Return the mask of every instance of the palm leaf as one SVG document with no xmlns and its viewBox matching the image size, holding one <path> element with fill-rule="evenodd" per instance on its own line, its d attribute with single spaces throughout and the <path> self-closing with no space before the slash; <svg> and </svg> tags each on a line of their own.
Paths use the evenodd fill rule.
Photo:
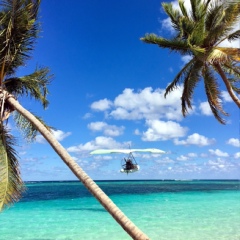
<svg viewBox="0 0 240 240">
<path fill-rule="evenodd" d="M 180 39 L 184 40 L 188 39 L 189 35 L 190 37 L 192 33 L 195 26 L 195 24 L 192 20 L 187 18 L 188 17 L 182 16 L 184 17 L 179 18 L 179 33 L 176 38 L 177 39 L 181 38 Z"/>
<path fill-rule="evenodd" d="M 204 53 L 206 53 L 205 52 L 204 48 L 200 47 L 203 45 L 205 37 L 206 37 L 205 29 L 204 18 L 202 18 L 193 26 L 191 34 L 189 36 L 188 40 L 191 46 L 200 46 L 198 47 L 202 50 L 199 52 Z"/>
<path fill-rule="evenodd" d="M 12 135 L 9 134 L 2 124 L 0 126 L 0 211 L 19 200 L 24 189 L 24 185 L 22 180 L 20 176 L 19 165 L 16 153 L 15 149 L 14 151 L 15 140 Z"/>
<path fill-rule="evenodd" d="M 238 94 L 240 94 L 240 80 L 239 82 L 240 76 L 240 66 L 239 66 L 235 63 L 229 62 L 231 63 L 225 63 L 225 64 L 221 66 L 225 73 L 229 82 L 230 83 L 233 90 L 234 91 Z"/>
<path fill-rule="evenodd" d="M 230 81 L 231 87 L 233 90 L 234 91 L 238 94 L 240 94 L 240 85 L 239 78 L 228 78 L 229 83 Z"/>
<path fill-rule="evenodd" d="M 15 0 L 8 1 L 6 0 L 1 2 L 1 12 L 0 19 L 2 31 L 0 35 L 0 58 L 1 82 L 5 75 L 10 75 L 14 73 L 18 67 L 24 65 L 25 63 L 30 57 L 29 53 L 33 50 L 34 45 L 39 32 L 39 25 L 37 22 L 37 16 L 40 0 L 24 0 L 19 1 Z"/>
<path fill-rule="evenodd" d="M 217 47 L 214 49 L 218 49 L 217 50 L 222 52 L 222 54 L 225 54 L 227 58 L 231 58 L 236 61 L 240 61 L 240 48 L 235 48 L 221 47 Z M 223 61 L 222 61 L 223 63 L 225 62 Z"/>
<path fill-rule="evenodd" d="M 188 108 L 192 109 L 192 96 L 195 88 L 197 84 L 200 79 L 201 75 L 200 76 L 200 71 L 203 65 L 204 64 L 200 61 L 194 61 L 194 64 L 193 64 L 184 81 L 184 86 L 181 101 L 182 99 L 182 112 L 183 116 L 186 116 L 187 112 L 188 112 L 187 109 Z"/>
<path fill-rule="evenodd" d="M 189 75 L 190 70 L 191 71 L 193 64 L 195 60 L 196 59 L 192 59 L 191 61 L 186 64 L 176 76 L 172 82 L 168 86 L 166 89 L 164 96 L 166 99 L 167 94 L 168 94 L 174 90 L 175 88 L 176 90 L 177 84 L 178 84 L 184 81 L 187 75 Z"/>
<path fill-rule="evenodd" d="M 234 32 L 229 35 L 227 39 L 230 41 L 236 40 L 240 38 L 240 30 L 238 30 Z"/>
<path fill-rule="evenodd" d="M 210 67 L 205 66 L 203 69 L 202 73 L 204 80 L 205 91 L 207 96 L 208 102 L 212 112 L 215 117 L 220 123 L 225 124 L 225 120 L 221 117 L 221 115 L 225 115 L 225 116 L 229 115 L 223 110 L 221 103 L 220 96 L 221 98 L 221 93 L 220 93 L 218 84 L 216 79 L 212 73 L 212 71 L 210 68 Z"/>
<path fill-rule="evenodd" d="M 25 139 L 29 141 L 30 142 L 34 141 L 38 133 L 38 131 L 34 124 L 31 122 L 27 120 L 27 119 L 17 112 L 14 112 L 14 119 L 17 126 L 21 131 Z M 53 128 L 49 126 L 39 117 L 35 115 L 34 115 L 44 126 L 45 127 L 51 132 L 51 130 L 55 128 Z"/>
<path fill-rule="evenodd" d="M 208 63 L 212 64 L 217 62 L 220 63 L 224 63 L 229 61 L 229 59 L 230 59 L 228 54 L 226 54 L 226 52 L 219 48 L 213 48 L 209 53 L 207 58 L 206 61 Z"/>
<path fill-rule="evenodd" d="M 162 6 L 164 10 L 170 18 L 171 19 L 172 27 L 177 31 L 181 30 L 180 29 L 179 24 L 179 19 L 181 16 L 180 12 L 178 10 L 174 9 L 171 3 L 162 3 Z"/>
<path fill-rule="evenodd" d="M 187 17 L 185 18 L 190 19 L 189 14 L 188 16 L 188 12 L 184 4 L 186 2 L 184 0 L 180 0 L 178 1 L 179 5 L 179 6 L 184 17 Z"/>
<path fill-rule="evenodd" d="M 48 89 L 47 88 L 51 81 L 52 76 L 48 74 L 50 73 L 48 68 L 37 68 L 34 73 L 31 74 L 20 78 L 16 77 L 6 79 L 3 83 L 4 84 L 7 91 L 12 94 L 16 96 L 18 95 L 25 96 L 29 96 L 38 100 L 42 103 L 42 104 L 45 109 L 48 105 L 48 102 L 46 98 L 48 93 Z"/>
<path fill-rule="evenodd" d="M 172 51 L 180 52 L 182 54 L 191 54 L 191 50 L 190 52 L 189 47 L 187 43 L 187 42 L 181 40 L 175 39 L 169 40 L 158 36 L 154 34 L 146 34 L 144 38 L 139 39 L 147 43 L 156 44 L 160 47 L 165 48 L 167 48 L 171 50 Z"/>
<path fill-rule="evenodd" d="M 232 76 L 233 76 L 237 78 L 239 82 L 240 76 L 240 66 L 233 62 L 226 62 L 228 63 L 224 63 L 222 66 L 222 67 L 224 70 L 224 72 L 229 76 L 227 77 Z"/>
<path fill-rule="evenodd" d="M 227 39 L 230 34 L 232 34 L 233 30 L 234 30 L 233 26 L 239 21 L 239 13 L 238 4 L 231 2 L 229 4 L 225 4 L 217 1 L 213 1 L 210 5 L 211 6 L 206 16 L 206 19 L 205 24 L 208 35 L 205 40 L 205 45 L 206 47 L 210 45 L 211 46 L 215 45 L 216 46 L 220 44 L 223 40 Z"/>
<path fill-rule="evenodd" d="M 235 3 L 229 3 L 225 9 L 225 13 L 224 17 L 220 23 L 219 24 L 217 28 L 216 28 L 211 31 L 214 35 L 215 32 L 218 40 L 218 41 L 217 45 L 225 39 L 227 39 L 229 35 L 230 35 L 233 33 L 235 24 L 238 24 L 240 15 L 239 4 Z"/>
<path fill-rule="evenodd" d="M 205 13 L 206 9 L 205 6 L 206 5 L 202 3 L 202 0 L 190 0 L 192 11 L 191 10 L 192 19 L 196 22 L 200 21 Z"/>
</svg>

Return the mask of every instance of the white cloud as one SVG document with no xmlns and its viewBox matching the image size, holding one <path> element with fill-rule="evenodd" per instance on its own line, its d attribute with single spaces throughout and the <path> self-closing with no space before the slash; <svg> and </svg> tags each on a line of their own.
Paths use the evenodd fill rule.
<svg viewBox="0 0 240 240">
<path fill-rule="evenodd" d="M 154 119 L 165 118 L 169 120 L 175 120 L 179 121 L 182 120 L 181 105 L 182 85 L 180 87 L 166 97 L 164 97 L 165 89 L 159 89 L 153 90 L 150 86 L 135 93 L 133 89 L 126 88 L 123 93 L 117 96 L 114 101 L 114 109 L 108 114 L 116 119 L 126 119 L 130 120 L 149 119 Z"/>
<path fill-rule="evenodd" d="M 57 131 L 53 130 L 52 131 L 52 132 L 55 138 L 59 141 L 61 141 L 70 135 L 71 135 L 71 132 L 66 132 L 66 133 L 60 130 L 55 130 Z"/>
<path fill-rule="evenodd" d="M 201 112 L 203 115 L 212 116 L 213 114 L 210 107 L 208 102 L 202 102 L 201 104 L 200 102 L 199 110 L 200 108 Z"/>
<path fill-rule="evenodd" d="M 61 141 L 70 135 L 71 135 L 71 132 L 66 132 L 66 133 L 60 130 L 52 130 L 52 133 L 54 137 L 55 137 L 57 141 Z M 39 143 L 46 143 L 46 142 L 45 138 L 41 135 L 37 135 L 36 138 L 36 142 Z"/>
<path fill-rule="evenodd" d="M 192 59 L 192 56 L 188 55 L 184 55 L 186 56 L 182 56 L 181 59 L 183 62 L 184 63 L 186 64 L 187 63 Z"/>
<path fill-rule="evenodd" d="M 186 136 L 185 135 L 187 131 L 187 128 L 181 126 L 177 123 L 172 121 L 168 121 L 166 122 L 158 120 L 147 120 L 146 123 L 148 127 L 147 131 L 143 133 L 142 140 L 145 141 L 151 141 L 168 140 L 174 138 Z"/>
<path fill-rule="evenodd" d="M 171 32 L 173 35 L 175 32 L 175 30 L 172 26 L 171 19 L 169 18 L 167 18 L 161 21 L 162 27 L 162 28 L 167 30 Z"/>
<path fill-rule="evenodd" d="M 93 115 L 90 113 L 86 113 L 83 117 L 83 119 L 88 119 L 92 117 Z"/>
<path fill-rule="evenodd" d="M 221 94 L 222 97 L 225 102 L 232 102 L 233 101 L 228 92 L 226 91 L 222 91 Z"/>
<path fill-rule="evenodd" d="M 240 152 L 238 152 L 234 154 L 234 158 L 236 158 L 236 159 L 240 158 Z"/>
<path fill-rule="evenodd" d="M 173 161 L 172 159 L 168 157 L 164 157 L 162 158 L 154 161 L 157 163 L 164 164 L 174 163 L 174 159 Z"/>
<path fill-rule="evenodd" d="M 198 156 L 197 155 L 196 153 L 188 153 L 188 155 L 187 153 L 188 157 L 194 158 Z"/>
<path fill-rule="evenodd" d="M 240 147 L 240 140 L 236 138 L 230 138 L 227 142 L 227 144 L 237 147 Z"/>
<path fill-rule="evenodd" d="M 72 146 L 66 149 L 70 152 L 79 153 L 85 151 L 92 151 L 92 150 L 104 148 L 108 149 L 113 148 L 123 148 L 129 146 L 129 142 L 124 143 L 120 143 L 116 142 L 113 138 L 109 137 L 99 136 L 100 137 L 96 137 L 95 140 L 93 140 L 84 144 L 81 144 L 77 146 Z"/>
<path fill-rule="evenodd" d="M 88 128 L 93 131 L 101 131 L 108 125 L 104 122 L 93 122 L 89 124 L 88 123 Z"/>
<path fill-rule="evenodd" d="M 215 139 L 208 139 L 207 137 L 197 134 L 199 133 L 195 133 L 193 134 L 189 136 L 188 136 L 186 140 L 181 140 L 175 139 L 174 142 L 175 145 L 192 145 L 205 146 L 213 144 L 215 141 Z"/>
<path fill-rule="evenodd" d="M 206 163 L 205 164 L 209 170 L 220 171 L 229 171 L 231 169 L 235 168 L 236 166 L 231 162 L 227 160 L 219 158 L 215 159 L 217 160 L 210 160 Z"/>
<path fill-rule="evenodd" d="M 98 111 L 104 111 L 110 108 L 112 104 L 112 102 L 105 98 L 105 99 L 100 100 L 92 103 L 91 105 L 91 109 Z"/>
<path fill-rule="evenodd" d="M 178 161 L 187 161 L 189 158 L 186 156 L 182 155 L 176 158 Z"/>
<path fill-rule="evenodd" d="M 101 131 L 105 134 L 103 135 L 110 136 L 118 136 L 123 134 L 124 128 L 123 126 L 119 127 L 118 127 L 115 125 L 110 125 L 104 122 L 100 122 L 101 121 L 97 122 L 93 122 L 89 124 L 88 123 L 88 128 L 93 131 Z"/>
<path fill-rule="evenodd" d="M 228 153 L 224 152 L 222 152 L 222 151 L 218 149 L 214 150 L 213 149 L 209 149 L 209 152 L 213 155 L 220 157 L 227 157 L 230 155 Z"/>
<path fill-rule="evenodd" d="M 41 135 L 37 135 L 35 140 L 36 140 L 37 143 L 42 143 L 40 144 L 45 143 L 46 143 L 46 142 L 45 138 Z"/>
<path fill-rule="evenodd" d="M 132 89 L 127 88 L 112 101 L 105 99 L 107 98 L 92 103 L 91 107 L 93 110 L 104 111 L 107 117 L 111 117 L 118 120 L 125 120 L 158 119 L 165 119 L 170 120 L 181 121 L 183 118 L 181 110 L 181 98 L 183 86 L 181 85 L 165 98 L 164 96 L 165 92 L 165 89 L 158 89 L 160 88 L 154 90 L 150 87 L 145 88 L 138 91 L 135 91 Z M 192 110 L 188 111 L 190 115 L 195 110 L 195 106 L 193 106 Z"/>
</svg>

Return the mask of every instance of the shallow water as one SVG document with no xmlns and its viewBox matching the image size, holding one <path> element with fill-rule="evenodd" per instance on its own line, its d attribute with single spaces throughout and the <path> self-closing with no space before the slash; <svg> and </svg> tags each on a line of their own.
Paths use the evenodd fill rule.
<svg viewBox="0 0 240 240">
<path fill-rule="evenodd" d="M 127 216 L 144 232 L 153 240 L 240 240 L 240 181 L 104 181 L 97 183 Z M 123 240 L 131 239 L 96 200 L 92 197 L 82 184 L 78 182 L 38 182 L 27 184 L 28 189 L 21 201 L 0 214 L 0 240 L 78 240 L 82 239 L 87 240 Z"/>
</svg>

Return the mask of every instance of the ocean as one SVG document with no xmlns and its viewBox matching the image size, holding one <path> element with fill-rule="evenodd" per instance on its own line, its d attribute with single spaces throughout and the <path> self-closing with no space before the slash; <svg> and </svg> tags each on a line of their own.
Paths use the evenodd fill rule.
<svg viewBox="0 0 240 240">
<path fill-rule="evenodd" d="M 95 181 L 103 190 L 126 215 L 145 233 L 153 240 L 240 240 L 240 181 L 234 180 L 229 181 L 223 180 L 175 181 L 141 181 Z M 131 239 L 80 182 L 74 181 L 66 181 L 62 182 L 27 182 L 27 190 L 21 200 L 0 214 L 0 240 L 126 240 Z"/>
</svg>

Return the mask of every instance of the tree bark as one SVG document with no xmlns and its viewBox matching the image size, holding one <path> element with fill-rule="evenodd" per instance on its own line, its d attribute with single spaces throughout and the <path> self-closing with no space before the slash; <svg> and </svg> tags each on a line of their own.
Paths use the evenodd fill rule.
<svg viewBox="0 0 240 240">
<path fill-rule="evenodd" d="M 6 94 L 6 101 L 18 112 L 35 125 L 38 130 L 48 142 L 65 163 L 71 170 L 75 175 L 85 186 L 91 193 L 122 227 L 133 239 L 140 240 L 147 240 L 150 238 L 144 233 L 133 223 L 131 221 L 113 202 L 101 189 L 82 169 L 78 164 L 74 161 L 66 150 L 42 124 L 31 113 L 21 106 L 17 100 L 11 95 Z"/>
<path fill-rule="evenodd" d="M 218 64 L 220 63 L 217 63 L 213 65 L 216 67 L 216 68 L 224 83 L 226 87 L 228 92 L 232 99 L 240 109 L 240 101 L 236 95 L 235 94 L 227 78 L 220 65 Z"/>
</svg>

